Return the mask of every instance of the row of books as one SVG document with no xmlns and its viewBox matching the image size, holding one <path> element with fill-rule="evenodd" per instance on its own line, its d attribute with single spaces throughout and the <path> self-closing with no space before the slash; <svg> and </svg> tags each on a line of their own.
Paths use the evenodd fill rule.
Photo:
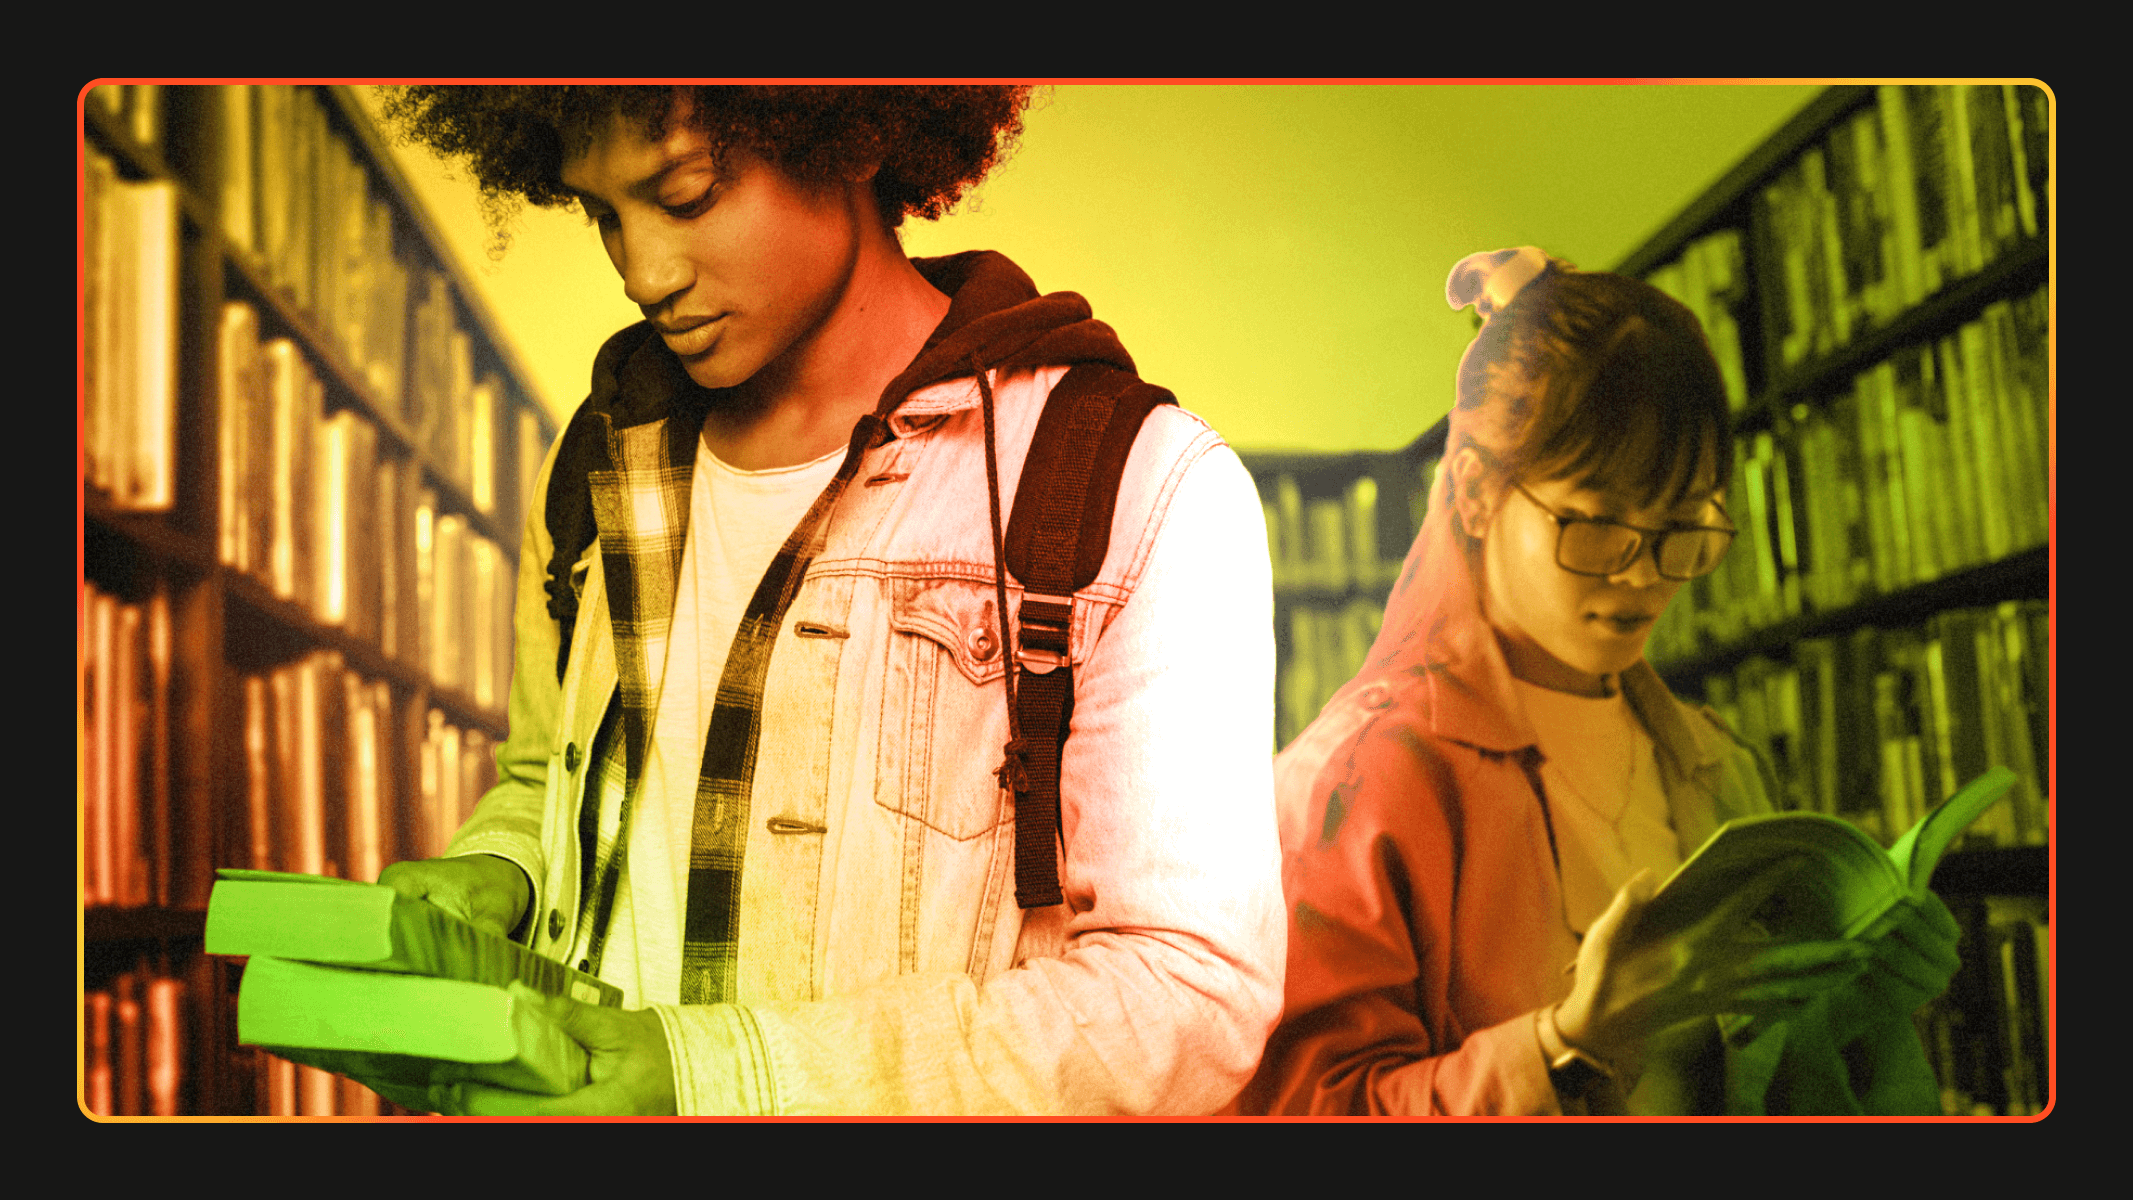
<svg viewBox="0 0 2133 1200">
<path fill-rule="evenodd" d="M 1772 265 L 1761 277 L 1777 293 L 1765 307 L 1774 317 L 1777 361 L 1786 367 L 1831 351 L 1855 339 L 2045 232 L 2050 209 L 2049 97 L 2037 85 L 1981 85 L 1881 85 L 1873 103 L 1831 129 L 1824 141 L 1803 151 L 1760 195 Z"/>
<path fill-rule="evenodd" d="M 338 652 L 321 650 L 274 669 L 244 678 L 245 822 L 241 862 L 245 867 L 373 880 L 391 860 L 437 856 L 495 779 L 492 739 L 483 731 L 459 727 L 440 710 L 428 709 L 421 725 L 410 725 L 406 703 L 383 681 L 368 679 L 346 666 Z M 418 752 L 411 764 L 403 750 L 413 744 Z"/>
<path fill-rule="evenodd" d="M 324 411 L 324 389 L 303 350 L 290 338 L 260 340 L 258 315 L 251 305 L 233 300 L 224 306 L 220 337 L 218 553 L 222 561 L 306 609 L 322 624 L 337 626 L 427 673 L 437 685 L 465 693 L 482 708 L 501 709 L 508 688 L 513 571 L 503 547 L 476 531 L 464 514 L 443 510 L 417 461 L 385 452 L 374 424 L 351 408 Z M 537 447 L 539 430 L 524 431 Z"/>
<path fill-rule="evenodd" d="M 112 978 L 108 986 L 84 991 L 82 1017 L 83 1101 L 89 1112 L 99 1116 L 172 1116 L 182 1111 L 189 1053 L 186 982 L 144 961 Z"/>
<path fill-rule="evenodd" d="M 144 511 L 168 510 L 174 502 L 179 290 L 179 198 L 177 186 L 167 181 L 133 181 L 122 177 L 114 160 L 92 148 L 85 148 L 82 212 L 83 471 L 88 484 L 104 493 L 116 508 Z"/>
<path fill-rule="evenodd" d="M 222 150 L 217 199 L 224 238 L 233 255 L 252 264 L 271 286 L 285 293 L 388 410 L 402 409 L 407 374 L 409 298 L 413 272 L 395 253 L 396 217 L 347 137 L 334 128 L 326 99 L 313 87 L 229 85 L 212 89 Z"/>
<path fill-rule="evenodd" d="M 518 411 L 520 421 L 518 456 L 521 462 L 529 450 L 527 425 L 533 422 L 531 411 L 513 405 L 508 387 L 495 371 L 477 370 L 474 339 L 461 327 L 449 279 L 439 271 L 422 270 L 411 317 L 414 354 L 403 411 L 417 441 L 444 475 L 465 490 L 479 512 L 496 513 L 499 505 L 499 452 L 503 438 L 512 431 L 505 424 L 509 412 Z M 530 445 L 536 463 L 546 444 L 536 438 Z"/>
<path fill-rule="evenodd" d="M 2051 1100 L 2051 929 L 2043 897 L 1993 897 L 1957 911 L 1964 927 L 1958 950 L 1962 963 L 1945 996 L 1919 1014 L 1920 1032 L 1940 1085 L 1944 1116 L 2024 1116 L 2042 1113 Z"/>
<path fill-rule="evenodd" d="M 1789 663 L 1754 657 L 1734 671 L 1705 679 L 1705 697 L 1735 731 L 1762 753 L 1777 779 L 1783 807 L 1844 816 L 1888 844 L 1930 808 L 1993 765 L 2007 766 L 2018 778 L 2007 802 L 1987 812 L 1965 833 L 1970 845 L 2042 845 L 2049 839 L 2050 742 L 2049 607 L 2042 601 L 2011 601 L 1989 608 L 1944 610 L 1910 630 L 1863 628 L 1843 637 L 1808 639 L 1794 645 Z"/>
<path fill-rule="evenodd" d="M 2049 542 L 2050 530 L 2051 416 L 2047 294 L 2043 290 L 1994 304 L 1944 339 L 1903 349 L 1852 379 L 1850 386 L 1822 405 L 1798 404 L 1772 428 L 1740 438 L 1726 506 L 1740 534 L 1720 571 L 1691 583 L 1652 635 L 1650 652 L 1655 661 L 1679 660 L 1802 613 L 1830 611 Z"/>
<path fill-rule="evenodd" d="M 1262 502 L 1275 590 L 1322 594 L 1353 590 L 1382 593 L 1396 579 L 1419 523 L 1434 465 L 1433 459 L 1400 495 L 1381 485 L 1376 475 L 1362 473 L 1346 483 L 1338 494 L 1306 498 L 1294 474 L 1280 473 L 1261 481 Z"/>
<path fill-rule="evenodd" d="M 85 903 L 92 906 L 168 906 L 172 899 L 169 785 L 171 640 L 171 612 L 167 593 L 158 590 L 142 602 L 130 603 L 92 583 L 85 587 L 82 635 L 79 640 L 79 714 L 83 735 L 82 791 L 83 885 Z"/>
<path fill-rule="evenodd" d="M 1696 316 L 1722 373 L 1729 410 L 1744 412 L 1750 400 L 1736 310 L 1747 294 L 1747 274 L 1740 230 L 1729 227 L 1690 243 L 1679 258 L 1649 273 L 1645 282 L 1681 302 Z"/>
<path fill-rule="evenodd" d="M 360 375 L 376 401 L 400 419 L 443 477 L 466 491 L 479 511 L 493 514 L 499 503 L 499 451 L 513 397 L 497 373 L 477 369 L 475 345 L 446 273 L 395 253 L 396 217 L 346 135 L 334 128 L 324 94 L 310 87 L 234 86 L 220 88 L 227 154 L 220 180 L 224 233 L 236 253 L 256 260 L 273 284 L 287 292 Z"/>
<path fill-rule="evenodd" d="M 1277 615 L 1277 632 L 1286 632 L 1286 638 L 1277 638 L 1277 690 L 1276 745 L 1285 745 L 1312 721 L 1336 691 L 1361 670 L 1382 623 L 1384 607 L 1380 600 L 1358 596 L 1339 606 L 1299 603 L 1287 609 L 1285 622 Z"/>
<path fill-rule="evenodd" d="M 1845 548 L 1822 578 L 1810 578 L 1809 598 L 1831 607 L 2002 557 L 2049 540 L 2052 425 L 2048 295 L 2040 288 L 2029 295 L 1988 305 L 1974 321 L 1930 345 L 1907 347 L 1861 375 L 1827 407 L 1807 413 L 1796 436 L 1804 491 L 1814 503 L 1802 508 L 1810 549 L 1816 539 Z M 1861 493 L 1855 510 L 1848 499 L 1851 488 Z M 1865 553 L 1852 549 L 1864 531 Z"/>
</svg>

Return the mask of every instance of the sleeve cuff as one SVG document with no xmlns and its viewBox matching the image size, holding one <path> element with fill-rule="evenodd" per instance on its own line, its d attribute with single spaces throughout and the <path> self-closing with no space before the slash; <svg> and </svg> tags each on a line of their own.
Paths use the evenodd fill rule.
<svg viewBox="0 0 2133 1200">
<path fill-rule="evenodd" d="M 684 1115 L 768 1116 L 780 1112 L 766 1042 L 751 1011 L 735 1003 L 708 1005 L 653 1005 L 667 1036 L 673 1068 L 677 1110 Z"/>
</svg>

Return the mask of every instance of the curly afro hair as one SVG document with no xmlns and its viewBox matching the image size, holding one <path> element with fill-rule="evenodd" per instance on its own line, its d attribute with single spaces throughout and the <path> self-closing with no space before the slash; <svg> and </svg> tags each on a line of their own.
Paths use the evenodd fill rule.
<svg viewBox="0 0 2133 1200">
<path fill-rule="evenodd" d="M 872 187 L 885 224 L 894 229 L 908 215 L 934 220 L 953 206 L 1015 148 L 1031 89 L 1018 86 L 846 86 L 694 86 L 689 122 L 707 136 L 716 163 L 734 146 L 761 155 L 801 182 L 821 184 L 848 177 L 868 163 L 880 163 Z M 427 85 L 384 88 L 384 114 L 403 142 L 416 142 L 447 158 L 463 159 L 481 190 L 485 212 L 498 237 L 520 200 L 542 207 L 570 207 L 576 200 L 560 183 L 565 159 L 582 152 L 617 112 L 654 140 L 665 134 L 679 88 L 668 85 Z"/>
</svg>

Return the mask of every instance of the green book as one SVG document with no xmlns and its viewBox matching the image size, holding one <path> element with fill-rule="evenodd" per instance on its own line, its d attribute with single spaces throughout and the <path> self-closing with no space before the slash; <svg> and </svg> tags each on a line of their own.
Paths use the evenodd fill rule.
<svg viewBox="0 0 2133 1200">
<path fill-rule="evenodd" d="M 619 1007 L 623 996 L 617 987 L 544 956 L 505 938 L 481 930 L 424 901 L 405 898 L 389 887 L 322 876 L 224 868 L 218 870 L 207 913 L 203 948 L 209 954 L 266 957 L 356 967 L 371 971 L 431 976 L 503 988 L 516 981 L 543 995 L 566 995 L 588 1003 Z"/>
<path fill-rule="evenodd" d="M 2010 769 L 1995 765 L 1929 812 L 1886 850 L 1851 823 L 1819 813 L 1799 812 L 1755 815 L 1728 821 L 1664 883 L 1637 921 L 1633 940 L 1664 936 L 1688 928 L 1765 870 L 1785 860 L 1797 860 L 1798 868 L 1755 912 L 1753 921 L 1776 942 L 1822 941 L 1873 936 L 1888 913 L 1913 895 L 1926 890 L 1935 866 L 1957 835 L 2012 788 L 2017 777 Z"/>
<path fill-rule="evenodd" d="M 256 956 L 248 961 L 239 990 L 237 1013 L 238 1040 L 291 1060 L 355 1078 L 395 1103 L 421 1111 L 431 1110 L 431 1085 L 472 1081 L 528 1092 L 563 1095 L 581 1088 L 589 1081 L 587 1052 L 546 1013 L 540 994 L 514 979 L 507 988 L 449 979 L 320 965 Z"/>
</svg>

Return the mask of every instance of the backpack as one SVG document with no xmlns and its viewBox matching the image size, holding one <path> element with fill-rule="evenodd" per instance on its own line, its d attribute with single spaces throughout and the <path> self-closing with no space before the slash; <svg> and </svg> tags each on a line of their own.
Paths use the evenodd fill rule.
<svg viewBox="0 0 2133 1200">
<path fill-rule="evenodd" d="M 1113 516 L 1124 465 L 1146 416 L 1156 405 L 1176 403 L 1171 393 L 1108 364 L 1082 363 L 1070 369 L 1049 394 L 1026 456 L 1005 541 L 1004 566 L 1025 588 L 1020 610 L 1021 640 L 1006 674 L 1012 711 L 1009 764 L 1001 776 L 1015 793 L 1017 905 L 1025 909 L 1059 904 L 1061 899 L 1054 848 L 1059 828 L 1059 765 L 1072 707 L 1072 669 L 1067 657 L 1073 595 L 1096 580 L 1107 554 Z M 1013 768 L 1019 741 L 1023 771 Z"/>
</svg>

